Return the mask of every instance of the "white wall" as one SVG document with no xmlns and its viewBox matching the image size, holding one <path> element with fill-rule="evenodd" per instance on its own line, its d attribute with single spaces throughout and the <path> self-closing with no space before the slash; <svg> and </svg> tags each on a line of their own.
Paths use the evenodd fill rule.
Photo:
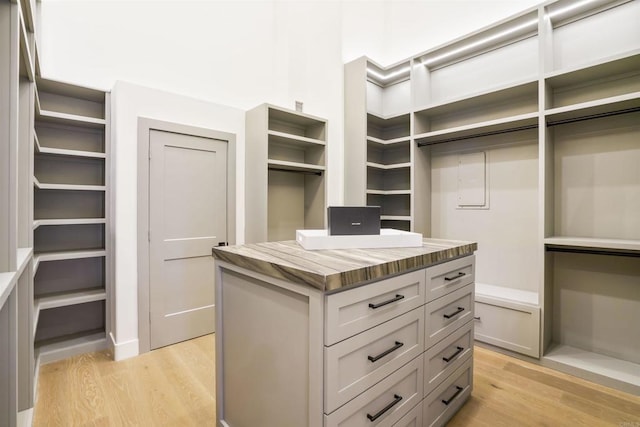
<svg viewBox="0 0 640 427">
<path fill-rule="evenodd" d="M 115 301 L 112 312 L 114 314 L 112 334 L 116 360 L 138 354 L 137 248 L 137 145 L 138 117 L 145 117 L 218 130 L 238 135 L 236 145 L 238 156 L 236 167 L 237 178 L 244 175 L 244 110 L 215 104 L 184 96 L 119 81 L 112 90 L 112 118 L 111 127 L 115 141 L 112 154 L 115 171 L 113 179 L 113 193 L 116 197 L 114 221 L 115 229 L 115 263 L 116 267 L 114 285 Z M 244 194 L 243 187 L 237 179 L 236 198 L 241 198 Z"/>
<path fill-rule="evenodd" d="M 137 117 L 142 116 L 211 128 L 236 134 L 238 148 L 237 231 L 238 243 L 244 240 L 244 111 L 265 102 L 292 108 L 296 100 L 303 102 L 305 112 L 327 118 L 329 122 L 328 171 L 328 204 L 341 204 L 343 196 L 343 63 L 365 54 L 383 65 L 400 60 L 487 25 L 536 4 L 535 0 L 484 1 L 480 0 L 367 1 L 183 0 L 42 0 L 39 51 L 42 73 L 45 77 L 113 91 L 113 112 L 115 167 L 115 216 L 116 250 L 114 339 L 118 358 L 137 354 L 136 191 L 136 159 Z"/>
</svg>

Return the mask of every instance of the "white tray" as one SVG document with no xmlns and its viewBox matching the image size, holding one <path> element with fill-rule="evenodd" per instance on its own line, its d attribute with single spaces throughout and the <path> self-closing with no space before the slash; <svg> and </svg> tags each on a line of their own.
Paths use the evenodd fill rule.
<svg viewBox="0 0 640 427">
<path fill-rule="evenodd" d="M 296 230 L 296 240 L 306 250 L 334 249 L 379 248 L 416 247 L 422 247 L 422 234 L 393 229 L 381 229 L 380 235 L 342 235 L 334 236 L 328 235 L 328 230 Z"/>
</svg>

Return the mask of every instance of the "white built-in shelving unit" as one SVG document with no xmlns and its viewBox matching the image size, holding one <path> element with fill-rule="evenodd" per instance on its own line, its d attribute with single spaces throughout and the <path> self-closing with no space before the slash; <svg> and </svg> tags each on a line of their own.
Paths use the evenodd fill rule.
<svg viewBox="0 0 640 427">
<path fill-rule="evenodd" d="M 37 77 L 36 82 L 37 92 L 35 116 L 34 167 L 34 323 L 36 355 L 39 363 L 45 363 L 82 352 L 98 350 L 106 347 L 108 246 L 107 190 L 108 176 L 108 94 L 102 91 L 44 79 Z"/>
<path fill-rule="evenodd" d="M 263 104 L 247 112 L 246 119 L 246 205 L 245 238 L 246 243 L 295 239 L 295 230 L 300 229 L 324 229 L 326 213 L 326 152 L 327 120 L 300 112 L 267 104 Z"/>
<path fill-rule="evenodd" d="M 108 260 L 109 249 L 108 216 L 109 192 L 108 93 L 41 78 L 38 60 L 36 25 L 38 3 L 34 0 L 0 1 L 0 90 L 3 94 L 0 118 L 0 169 L 9 173 L 0 174 L 0 382 L 0 426 L 31 425 L 33 407 L 36 397 L 38 368 L 41 363 L 106 346 L 107 313 L 109 273 Z"/>
<path fill-rule="evenodd" d="M 396 205 L 410 228 L 431 237 L 478 241 L 476 280 L 476 340 L 539 359 L 543 364 L 634 393 L 640 394 L 640 330 L 627 327 L 640 322 L 640 86 L 640 1 L 558 0 L 545 3 L 476 32 L 387 67 L 362 57 L 345 65 L 345 203 L 383 205 L 399 189 L 408 202 Z M 381 156 L 380 145 L 391 141 L 406 144 L 410 158 Z M 388 165 L 401 167 L 407 162 L 408 177 L 376 179 Z M 385 122 L 394 130 L 379 133 Z"/>
</svg>

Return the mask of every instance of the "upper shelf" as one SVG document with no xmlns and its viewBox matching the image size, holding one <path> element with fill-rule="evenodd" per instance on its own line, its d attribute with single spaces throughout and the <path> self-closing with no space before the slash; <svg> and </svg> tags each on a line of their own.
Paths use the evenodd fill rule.
<svg viewBox="0 0 640 427">
<path fill-rule="evenodd" d="M 326 130 L 327 124 L 326 120 L 304 113 L 270 105 L 267 110 L 268 120 L 268 131 L 281 137 L 296 138 L 307 141 L 312 140 L 326 141 Z"/>
<path fill-rule="evenodd" d="M 606 253 L 611 252 L 620 253 L 624 253 L 636 256 L 640 256 L 640 240 L 609 239 L 559 236 L 555 236 L 544 239 L 545 246 L 551 250 L 562 251 L 570 250 L 592 252 L 599 252 Z"/>
<path fill-rule="evenodd" d="M 41 190 L 61 190 L 84 191 L 106 191 L 106 186 L 96 185 L 88 185 L 66 184 L 54 184 L 40 183 L 37 178 L 34 177 L 34 186 Z"/>
<path fill-rule="evenodd" d="M 295 172 L 315 174 L 321 174 L 325 171 L 325 167 L 323 166 L 304 163 L 295 162 L 280 160 L 268 159 L 268 168 L 272 170 L 277 170 Z"/>
<path fill-rule="evenodd" d="M 58 148 L 46 147 L 42 146 L 39 141 L 37 134 L 34 134 L 34 141 L 35 153 L 36 153 L 65 156 L 79 157 L 92 158 L 106 158 L 106 153 L 102 152 L 86 151 Z"/>
<path fill-rule="evenodd" d="M 494 135 L 503 133 L 537 128 L 538 124 L 538 113 L 529 113 L 516 116 L 493 120 L 456 127 L 449 129 L 423 133 L 415 136 L 414 138 L 418 146 L 423 146 L 449 142 L 478 137 Z"/>
<path fill-rule="evenodd" d="M 269 142 L 274 143 L 296 147 L 305 146 L 324 146 L 327 144 L 324 140 L 295 135 L 288 133 L 281 132 L 269 130 L 268 132 Z"/>
<path fill-rule="evenodd" d="M 640 110 L 640 92 L 610 97 L 593 101 L 589 101 L 563 107 L 553 108 L 545 111 L 545 115 L 548 125 L 553 125 L 572 122 L 590 118 L 594 118 L 606 116 L 614 114 L 619 114 L 636 111 Z"/>
</svg>

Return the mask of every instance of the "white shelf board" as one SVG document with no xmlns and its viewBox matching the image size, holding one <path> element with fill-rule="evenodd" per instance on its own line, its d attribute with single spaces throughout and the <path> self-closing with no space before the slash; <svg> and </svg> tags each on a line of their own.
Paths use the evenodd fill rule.
<svg viewBox="0 0 640 427">
<path fill-rule="evenodd" d="M 411 194 L 411 190 L 381 190 L 369 189 L 365 192 L 368 194 L 377 195 L 409 195 Z"/>
<path fill-rule="evenodd" d="M 387 170 L 398 169 L 411 168 L 411 164 L 410 162 L 391 164 L 386 164 L 388 165 L 372 162 L 367 162 L 366 164 L 368 168 L 369 167 L 382 170 Z"/>
<path fill-rule="evenodd" d="M 410 136 L 408 136 L 386 140 L 379 138 L 371 136 L 367 136 L 367 141 L 370 142 L 377 144 L 384 145 L 390 145 L 407 143 L 411 140 Z"/>
<path fill-rule="evenodd" d="M 294 162 L 278 160 L 268 159 L 268 168 L 270 169 L 290 171 L 296 172 L 321 173 L 325 171 L 325 167 L 323 166 Z"/>
<path fill-rule="evenodd" d="M 476 282 L 475 289 L 476 300 L 481 300 L 483 296 L 493 299 L 516 302 L 533 306 L 539 306 L 539 300 L 538 293 L 536 292 L 493 285 L 480 283 Z"/>
<path fill-rule="evenodd" d="M 34 254 L 33 275 L 35 278 L 40 262 L 44 262 L 66 260 L 99 257 L 106 256 L 106 250 L 102 249 L 98 249 L 94 250 L 81 250 L 71 251 L 49 252 L 38 253 Z"/>
<path fill-rule="evenodd" d="M 277 131 L 269 130 L 268 133 L 269 143 L 275 143 L 300 147 L 305 145 L 310 146 L 325 146 L 326 142 L 322 140 L 318 139 L 310 138 L 297 135 Z"/>
<path fill-rule="evenodd" d="M 550 109 L 545 111 L 545 116 L 548 123 L 570 121 L 574 119 L 587 118 L 594 116 L 603 116 L 614 112 L 637 109 L 640 109 L 640 92 L 631 93 L 582 103 Z"/>
<path fill-rule="evenodd" d="M 17 271 L 5 272 L 0 273 L 0 307 L 2 307 L 13 290 L 17 282 L 23 273 L 28 263 L 32 252 L 32 248 L 18 248 L 16 253 L 17 257 Z"/>
<path fill-rule="evenodd" d="M 5 272 L 0 274 L 0 308 L 2 308 L 15 286 L 17 280 L 17 276 L 15 272 Z"/>
<path fill-rule="evenodd" d="M 50 252 L 36 253 L 34 257 L 38 262 L 43 262 L 76 259 L 97 257 L 101 257 L 106 255 L 106 250 L 102 249 L 97 249 L 93 250 L 80 250 L 70 251 Z"/>
<path fill-rule="evenodd" d="M 635 71 L 639 70 L 640 64 L 640 49 L 636 49 L 629 52 L 623 53 L 619 55 L 603 58 L 562 70 L 557 70 L 549 73 L 545 76 L 545 80 L 549 85 L 553 87 L 572 86 L 591 81 L 603 78 L 611 77 L 612 75 Z"/>
<path fill-rule="evenodd" d="M 368 124 L 372 124 L 378 127 L 394 127 L 404 125 L 409 126 L 410 120 L 410 114 L 409 112 L 394 114 L 395 115 L 384 116 L 368 111 L 367 114 L 367 120 Z M 409 134 L 408 134 L 403 138 L 409 138 Z"/>
<path fill-rule="evenodd" d="M 607 239 L 599 238 L 569 237 L 571 236 L 555 236 L 553 237 L 545 238 L 544 241 L 545 245 L 566 247 L 571 248 L 579 248 L 611 250 L 634 252 L 640 253 L 640 240 Z"/>
<path fill-rule="evenodd" d="M 35 149 L 36 153 L 55 155 L 66 156 L 80 157 L 91 158 L 106 158 L 106 153 L 96 152 L 75 150 L 55 148 L 45 147 L 41 146 L 36 135 L 35 144 Z"/>
<path fill-rule="evenodd" d="M 97 185 L 89 185 L 67 184 L 58 184 L 40 183 L 38 179 L 34 177 L 33 179 L 35 187 L 41 190 L 62 190 L 85 191 L 106 191 L 106 187 Z"/>
<path fill-rule="evenodd" d="M 549 361 L 565 366 L 570 373 L 581 376 L 579 372 L 590 374 L 594 374 L 599 377 L 606 377 L 630 385 L 631 390 L 625 390 L 632 393 L 634 388 L 637 395 L 640 391 L 640 364 L 634 363 L 597 353 L 562 344 L 554 343 L 549 350 L 543 357 L 543 361 Z"/>
<path fill-rule="evenodd" d="M 99 224 L 106 224 L 106 218 L 74 218 L 72 219 L 46 219 L 34 220 L 33 227 L 34 230 L 41 226 L 71 225 Z"/>
<path fill-rule="evenodd" d="M 384 221 L 384 220 L 389 221 L 411 221 L 411 216 L 395 215 L 381 215 L 380 219 Z"/>
<path fill-rule="evenodd" d="M 66 293 L 63 293 L 37 298 L 35 304 L 38 311 L 43 310 L 60 307 L 97 301 L 106 300 L 106 291 L 103 289 L 88 289 L 90 290 L 85 290 Z"/>
<path fill-rule="evenodd" d="M 481 91 L 454 98 L 444 100 L 418 108 L 413 112 L 417 115 L 425 115 L 427 116 L 453 113 L 460 109 L 473 108 L 481 107 L 487 104 L 508 100 L 511 98 L 524 96 L 529 94 L 537 98 L 538 79 L 526 79 L 498 86 Z"/>
<path fill-rule="evenodd" d="M 41 121 L 57 123 L 92 128 L 104 128 L 106 124 L 106 120 L 102 119 L 65 113 L 57 112 L 55 111 L 43 110 L 38 106 L 36 113 L 36 121 Z"/>
<path fill-rule="evenodd" d="M 274 120 L 282 122 L 290 123 L 295 125 L 304 127 L 309 126 L 322 126 L 326 125 L 326 120 L 306 113 L 287 109 L 270 104 L 267 104 L 268 110 L 269 120 Z"/>
<path fill-rule="evenodd" d="M 414 139 L 419 145 L 426 145 L 464 139 L 479 136 L 483 136 L 524 129 L 528 129 L 537 127 L 539 114 L 537 113 L 530 113 L 471 124 L 453 128 L 423 133 L 415 136 Z"/>
<path fill-rule="evenodd" d="M 94 332 L 83 335 L 75 335 L 69 339 L 61 339 L 37 345 L 39 350 L 40 363 L 44 364 L 72 356 L 73 355 L 88 352 L 99 351 L 105 349 L 107 344 L 105 332 Z"/>
</svg>

